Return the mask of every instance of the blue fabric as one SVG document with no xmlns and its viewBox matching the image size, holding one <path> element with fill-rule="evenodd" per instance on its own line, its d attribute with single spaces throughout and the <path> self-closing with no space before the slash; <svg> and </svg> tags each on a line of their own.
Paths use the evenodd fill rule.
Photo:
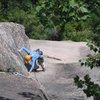
<svg viewBox="0 0 100 100">
<path fill-rule="evenodd" d="M 34 69 L 36 61 L 40 56 L 41 58 L 41 52 L 40 54 L 39 49 L 35 50 L 36 51 L 31 51 L 24 47 L 23 47 L 19 50 L 24 51 L 27 53 L 27 54 L 32 56 L 31 63 L 32 61 L 32 65 L 30 70 L 28 71 L 30 72 Z"/>
</svg>

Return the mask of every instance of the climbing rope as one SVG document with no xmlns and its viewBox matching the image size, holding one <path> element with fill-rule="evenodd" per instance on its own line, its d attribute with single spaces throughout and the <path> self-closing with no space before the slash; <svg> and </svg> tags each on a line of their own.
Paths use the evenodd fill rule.
<svg viewBox="0 0 100 100">
<path fill-rule="evenodd" d="M 13 72 L 14 75 L 17 76 L 22 76 L 22 77 L 34 80 L 36 80 L 31 77 L 28 77 L 21 73 L 17 72 Z"/>
<path fill-rule="evenodd" d="M 63 61 L 60 59 L 55 57 L 51 57 L 47 55 L 44 55 L 44 57 L 56 60 Z"/>
</svg>

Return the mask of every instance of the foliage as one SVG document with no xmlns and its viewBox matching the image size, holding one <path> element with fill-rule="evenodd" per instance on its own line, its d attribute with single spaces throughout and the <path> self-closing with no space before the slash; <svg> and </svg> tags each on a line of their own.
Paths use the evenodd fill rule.
<svg viewBox="0 0 100 100">
<path fill-rule="evenodd" d="M 73 31 L 71 32 L 78 31 L 83 28 L 81 26 L 78 30 L 78 27 L 76 26 L 73 27 L 72 22 L 73 23 L 77 23 L 83 20 L 85 20 L 89 17 L 88 13 L 89 15 L 89 12 L 87 8 L 87 7 L 82 0 L 81 1 L 69 0 L 65 1 L 67 0 L 46 0 L 42 1 L 41 3 L 41 0 L 38 4 L 36 8 L 37 13 L 36 11 L 36 13 L 41 23 L 44 27 L 46 30 L 47 28 L 49 33 L 52 29 L 53 31 L 55 33 L 50 35 L 54 35 L 54 39 L 58 40 L 62 40 L 64 35 L 66 40 L 66 35 L 63 34 L 66 33 L 65 28 L 66 24 L 69 23 L 70 23 L 70 26 L 74 28 L 72 29 Z M 83 31 L 82 29 L 81 31 Z"/>
<path fill-rule="evenodd" d="M 90 20 L 92 21 L 91 25 L 93 33 L 91 37 L 90 36 L 90 40 L 87 45 L 90 47 L 90 51 L 91 49 L 94 53 L 92 55 L 88 55 L 85 59 L 80 60 L 81 64 L 82 67 L 83 65 L 86 66 L 90 67 L 92 69 L 95 67 L 100 67 L 100 11 L 95 11 L 95 14 L 94 15 L 95 17 L 92 16 L 92 13 L 91 16 L 92 19 Z M 75 84 L 79 87 L 77 88 L 82 88 L 84 92 L 87 96 L 88 97 L 93 96 L 94 100 L 99 100 L 100 96 L 100 84 L 97 84 L 92 81 L 91 80 L 90 76 L 89 75 L 85 75 L 83 80 L 78 77 L 80 76 L 76 76 L 74 79 Z M 93 12 L 95 8 L 96 10 L 95 6 L 99 8 L 98 9 L 100 9 L 100 6 L 97 5 L 100 5 L 100 1 L 98 0 L 93 0 L 90 2 L 95 4 L 91 5 L 90 4 L 90 8 L 92 6 L 91 12 L 92 10 Z"/>
<path fill-rule="evenodd" d="M 91 69 L 95 67 L 100 67 L 100 24 L 98 21 L 95 25 L 94 24 L 92 29 L 94 33 L 94 35 L 93 33 L 90 39 L 91 39 L 90 43 L 89 41 L 87 45 L 90 47 L 90 51 L 91 50 L 95 53 L 92 55 L 88 55 L 86 59 L 80 60 L 82 66 L 85 65 L 85 66 L 89 66 Z M 99 20 L 100 22 L 100 19 Z"/>
<path fill-rule="evenodd" d="M 88 26 L 85 22 L 81 21 L 76 23 L 75 22 L 73 23 L 70 22 L 65 24 L 65 28 L 64 31 L 65 29 L 63 36 L 64 39 L 66 40 L 70 39 L 74 41 L 87 41 L 88 37 L 89 39 L 90 34 L 92 34 L 92 30 L 91 32 L 87 27 Z"/>
<path fill-rule="evenodd" d="M 80 60 L 81 64 L 82 67 L 84 65 L 90 67 L 92 69 L 95 67 L 100 67 L 100 32 L 99 34 L 100 30 L 99 31 L 100 28 L 98 24 L 97 27 L 93 28 L 94 33 L 91 38 L 91 42 L 87 45 L 91 48 L 90 49 L 94 51 L 94 54 L 92 55 L 88 55 L 87 58 Z M 100 100 L 97 98 L 100 98 L 100 85 L 98 84 L 94 84 L 96 83 L 92 82 L 90 76 L 89 78 L 89 74 L 88 77 L 89 81 L 88 84 L 85 77 L 88 75 L 86 75 L 84 78 L 84 80 L 79 79 L 79 76 L 77 76 L 74 78 L 76 85 L 80 88 L 83 88 L 84 93 L 89 97 L 89 96 L 93 96 L 94 98 L 94 100 Z M 85 90 L 83 87 L 84 84 Z M 80 84 L 81 87 L 78 86 Z"/>
<path fill-rule="evenodd" d="M 93 96 L 94 98 L 94 100 L 99 100 L 100 98 L 100 87 L 97 83 L 96 85 L 92 80 L 91 82 L 91 79 L 88 74 L 84 76 L 84 80 L 80 79 L 79 76 L 76 76 L 74 79 L 74 81 L 78 88 L 82 88 L 84 93 L 88 96 L 87 97 Z"/>
<path fill-rule="evenodd" d="M 26 30 L 26 34 L 31 38 L 37 39 L 41 39 L 60 40 L 67 40 L 82 41 L 86 41 L 89 35 L 91 34 L 90 29 L 90 24 L 92 24 L 90 16 L 91 15 L 94 17 L 92 18 L 98 19 L 98 15 L 97 17 L 95 13 L 94 15 L 94 10 L 95 12 L 99 12 L 99 10 L 97 8 L 95 3 L 90 1 L 84 0 L 1 0 L 0 3 L 0 21 L 10 21 L 22 24 L 24 25 Z M 93 9 L 92 4 L 94 4 L 95 10 Z M 92 13 L 89 12 L 91 11 Z M 91 0 L 93 1 L 95 0 Z"/>
</svg>

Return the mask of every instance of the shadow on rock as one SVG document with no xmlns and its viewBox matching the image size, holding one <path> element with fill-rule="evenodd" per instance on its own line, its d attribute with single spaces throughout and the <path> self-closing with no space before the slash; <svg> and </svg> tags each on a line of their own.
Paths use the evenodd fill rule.
<svg viewBox="0 0 100 100">
<path fill-rule="evenodd" d="M 41 97 L 38 95 L 34 94 L 30 92 L 21 92 L 23 93 L 18 93 L 18 94 L 23 96 L 25 98 L 29 98 L 26 100 L 41 100 Z M 1 99 L 0 98 L 0 100 L 1 100 Z"/>
<path fill-rule="evenodd" d="M 30 63 L 26 62 L 24 64 L 28 72 L 30 71 L 28 70 L 30 70 L 32 65 Z M 41 70 L 33 69 L 32 72 L 43 72 L 43 70 L 39 69 Z"/>
<path fill-rule="evenodd" d="M 0 96 L 0 100 L 13 100 L 5 97 Z"/>
<path fill-rule="evenodd" d="M 31 64 L 29 63 L 25 63 L 27 62 L 24 63 L 28 71 L 30 70 L 31 66 Z"/>
</svg>

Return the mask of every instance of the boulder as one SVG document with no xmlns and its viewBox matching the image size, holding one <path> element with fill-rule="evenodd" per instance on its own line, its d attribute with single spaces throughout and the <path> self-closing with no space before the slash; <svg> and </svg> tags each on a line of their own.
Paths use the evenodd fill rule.
<svg viewBox="0 0 100 100">
<path fill-rule="evenodd" d="M 50 100 L 45 94 L 44 92 L 37 83 L 37 81 L 35 79 L 27 78 L 19 76 L 14 75 L 7 73 L 3 73 L 5 72 L 1 73 L 0 74 L 0 100 Z"/>
<path fill-rule="evenodd" d="M 25 30 L 23 26 L 19 24 L 10 22 L 1 22 L 0 25 L 0 71 L 4 71 L 5 72 L 9 71 L 13 72 L 14 71 L 20 72 L 24 73 L 22 72 L 27 72 L 27 69 L 25 67 L 22 59 L 21 56 L 18 51 L 21 47 L 25 47 L 29 48 L 29 39 L 25 34 Z"/>
<path fill-rule="evenodd" d="M 29 39 L 25 34 L 25 30 L 23 26 L 19 24 L 17 24 L 10 22 L 3 22 L 5 23 L 0 23 L 0 100 L 27 100 L 25 99 L 34 100 L 49 100 L 48 96 L 47 95 L 43 89 L 42 89 L 40 84 L 37 80 L 35 76 L 31 78 L 31 77 L 29 78 L 25 76 L 23 75 L 25 74 L 19 74 L 22 73 L 26 73 L 27 71 L 27 70 L 23 62 L 23 58 L 22 57 L 18 51 L 21 47 L 25 47 L 29 49 L 30 49 L 29 43 Z M 18 75 L 12 72 L 20 72 L 19 73 Z M 11 72 L 12 73 L 5 73 L 7 72 Z"/>
</svg>

